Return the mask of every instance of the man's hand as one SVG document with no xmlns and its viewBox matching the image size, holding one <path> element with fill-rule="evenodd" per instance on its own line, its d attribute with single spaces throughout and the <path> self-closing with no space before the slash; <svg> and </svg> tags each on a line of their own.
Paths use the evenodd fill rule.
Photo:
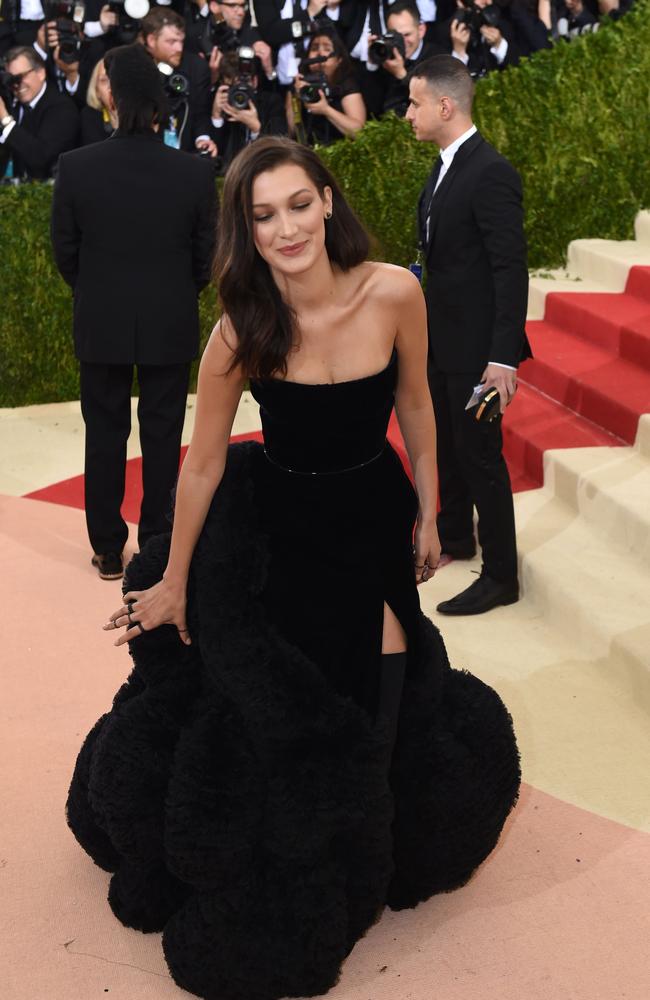
<svg viewBox="0 0 650 1000">
<path fill-rule="evenodd" d="M 454 52 L 463 56 L 467 54 L 467 50 L 470 40 L 471 33 L 469 27 L 465 24 L 453 19 L 450 29 L 450 36 Z"/>
<path fill-rule="evenodd" d="M 50 21 L 45 24 L 46 36 L 46 49 L 55 50 L 59 45 L 59 35 L 56 21 Z"/>
<path fill-rule="evenodd" d="M 483 25 L 480 29 L 481 34 L 491 48 L 497 47 L 501 44 L 503 37 L 499 29 L 491 26 Z"/>
<path fill-rule="evenodd" d="M 0 98 L 0 118 L 4 118 L 5 116 L 9 114 L 9 112 L 1 96 Z"/>
<path fill-rule="evenodd" d="M 407 75 L 404 58 L 398 49 L 394 48 L 390 59 L 387 59 L 383 62 L 382 67 L 397 79 L 400 80 L 404 79 Z"/>
<path fill-rule="evenodd" d="M 210 158 L 216 158 L 218 154 L 218 149 L 213 140 L 204 138 L 202 139 L 197 139 L 195 143 L 197 150 L 209 152 Z"/>
<path fill-rule="evenodd" d="M 118 26 L 118 14 L 113 11 L 111 11 L 108 5 L 104 5 L 101 9 L 99 19 L 100 24 L 104 33 L 108 32 L 112 28 Z"/>
<path fill-rule="evenodd" d="M 214 46 L 211 51 L 208 63 L 212 85 L 215 85 L 219 76 L 219 70 L 222 58 L 222 54 L 221 50 Z"/>
<path fill-rule="evenodd" d="M 314 18 L 326 8 L 327 4 L 327 0 L 310 0 L 307 10 L 310 18 Z"/>
<path fill-rule="evenodd" d="M 228 93 L 229 89 L 228 85 L 222 85 L 217 89 L 213 101 L 211 116 L 216 119 L 225 117 L 226 111 L 226 107 L 228 103 Z"/>
<path fill-rule="evenodd" d="M 258 40 L 253 45 L 253 49 L 260 62 L 263 71 L 267 77 L 271 77 L 274 71 L 274 68 L 272 56 L 272 49 L 267 43 L 262 40 Z"/>
<path fill-rule="evenodd" d="M 500 412 L 503 414 L 515 395 L 517 384 L 517 371 L 498 365 L 488 364 L 481 377 L 481 381 L 484 385 L 486 389 L 492 387 L 496 387 L 500 395 L 501 405 Z"/>
</svg>

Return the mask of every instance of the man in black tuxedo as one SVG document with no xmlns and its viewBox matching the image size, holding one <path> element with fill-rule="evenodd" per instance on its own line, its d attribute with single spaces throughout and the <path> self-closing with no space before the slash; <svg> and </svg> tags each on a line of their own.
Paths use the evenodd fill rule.
<svg viewBox="0 0 650 1000">
<path fill-rule="evenodd" d="M 196 54 L 185 50 L 185 23 L 182 17 L 173 10 L 163 7 L 154 7 L 143 19 L 141 24 L 143 45 L 156 64 L 163 64 L 173 72 L 181 75 L 187 81 L 189 92 L 187 99 L 181 98 L 172 106 L 165 130 L 165 141 L 188 152 L 201 149 L 216 157 L 217 151 L 209 137 L 210 125 L 211 89 L 210 72 L 207 61 Z"/>
<path fill-rule="evenodd" d="M 60 154 L 76 146 L 79 130 L 79 113 L 70 97 L 62 95 L 54 85 L 47 82 L 45 64 L 32 46 L 20 46 L 10 50 L 7 55 L 7 71 L 13 76 L 13 91 L 16 96 L 16 103 L 10 110 L 0 96 L 0 175 L 2 175 L 10 156 L 13 162 L 13 176 L 24 180 L 44 180 L 50 178 L 55 171 Z"/>
<path fill-rule="evenodd" d="M 85 487 L 86 516 L 94 563 L 105 580 L 122 576 L 122 551 L 129 532 L 119 510 L 124 496 L 126 449 L 130 428 L 130 396 L 135 364 L 139 387 L 138 414 L 142 452 L 143 496 L 138 535 L 140 546 L 152 535 L 168 530 L 169 497 L 177 476 L 190 364 L 199 349 L 198 293 L 209 281 L 217 208 L 213 168 L 200 158 L 165 146 L 157 130 L 166 110 L 160 74 L 141 44 L 114 48 L 104 57 L 111 88 L 111 108 L 118 120 L 117 132 L 110 139 L 66 154 L 61 160 L 52 206 L 52 241 L 57 267 L 74 292 L 74 337 L 76 354 L 81 363 L 81 405 L 86 428 Z"/>
<path fill-rule="evenodd" d="M 528 284 L 521 183 L 516 170 L 482 138 L 472 123 L 473 80 L 461 62 L 450 55 L 438 55 L 416 67 L 410 82 L 410 103 L 407 116 L 418 140 L 435 142 L 442 150 L 419 202 L 420 239 L 427 270 L 426 294 L 429 332 L 429 379 L 437 422 L 440 493 L 439 531 L 443 553 L 460 559 L 474 556 L 473 507 L 477 508 L 483 560 L 482 574 L 469 588 L 437 608 L 446 614 L 475 614 L 518 600 L 517 556 L 511 483 L 502 453 L 501 417 L 515 393 L 518 364 L 531 353 L 525 333 Z M 476 421 L 477 408 L 465 409 L 477 383 L 498 389 L 501 413 L 490 423 Z"/>
</svg>

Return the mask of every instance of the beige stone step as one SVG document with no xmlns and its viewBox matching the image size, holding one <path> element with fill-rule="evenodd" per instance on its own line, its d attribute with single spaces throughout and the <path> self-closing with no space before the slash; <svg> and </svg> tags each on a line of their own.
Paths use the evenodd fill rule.
<svg viewBox="0 0 650 1000">
<path fill-rule="evenodd" d="M 636 240 L 618 241 L 595 239 L 573 240 L 568 249 L 568 269 L 571 274 L 578 276 L 584 280 L 600 283 L 605 291 L 623 292 L 625 288 L 630 268 L 634 266 L 650 266 L 650 242 Z M 642 223 L 642 230 L 645 234 L 645 227 Z"/>
<path fill-rule="evenodd" d="M 635 221 L 635 236 L 636 240 L 643 243 L 650 244 L 650 210 L 643 210 L 637 214 Z"/>
<path fill-rule="evenodd" d="M 529 290 L 527 320 L 543 320 L 545 313 L 546 295 L 553 292 L 570 292 L 574 293 L 601 292 L 618 292 L 620 282 L 609 281 L 609 283 L 592 280 L 586 280 L 564 269 L 552 270 L 532 273 L 529 280 Z"/>
<path fill-rule="evenodd" d="M 645 414 L 640 417 L 635 443 L 635 448 L 643 455 L 650 458 L 650 414 Z"/>
<path fill-rule="evenodd" d="M 546 295 L 550 292 L 602 292 L 619 293 L 625 290 L 630 268 L 637 265 L 650 266 L 650 211 L 645 210 L 638 213 L 635 222 L 635 239 L 624 241 L 597 239 L 581 239 L 572 241 L 568 246 L 567 268 L 542 270 L 531 273 L 529 287 L 528 320 L 539 320 L 544 318 Z"/>
<path fill-rule="evenodd" d="M 597 532 L 602 542 L 617 547 L 623 555 L 639 560 L 650 570 L 650 458 L 635 448 L 578 448 L 548 451 L 544 458 L 544 483 L 546 488 L 558 498 L 563 501 Z M 650 572 L 647 583 L 650 603 Z"/>
<path fill-rule="evenodd" d="M 644 671 L 650 680 L 650 648 L 642 643 L 626 642 L 625 637 L 650 626 L 650 573 L 642 561 L 614 545 L 598 525 L 590 524 L 575 508 L 566 503 L 546 486 L 539 490 L 517 495 L 516 509 L 521 567 L 520 577 L 524 594 L 539 608 L 547 623 L 578 643 L 587 656 L 608 657 L 615 642 L 623 643 L 628 661 Z"/>
</svg>

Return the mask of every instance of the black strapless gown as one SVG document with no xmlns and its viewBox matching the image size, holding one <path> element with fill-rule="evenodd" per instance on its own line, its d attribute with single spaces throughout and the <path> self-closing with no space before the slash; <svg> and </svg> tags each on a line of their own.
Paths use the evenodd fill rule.
<svg viewBox="0 0 650 1000">
<path fill-rule="evenodd" d="M 519 761 L 511 720 L 498 695 L 471 674 L 451 669 L 439 631 L 420 613 L 411 550 L 417 499 L 400 461 L 385 440 L 398 370 L 395 354 L 384 372 L 349 382 L 318 386 L 271 380 L 251 384 L 261 408 L 265 444 L 231 445 L 225 472 L 195 551 L 188 587 L 188 623 L 194 643 L 186 648 L 170 625 L 145 634 L 130 645 L 135 668 L 81 748 L 67 801 L 68 821 L 79 843 L 111 877 L 108 902 L 123 924 L 145 931 L 162 931 L 166 959 L 177 984 L 207 1000 L 262 1000 L 322 994 L 337 981 L 342 961 L 386 905 L 398 910 L 463 884 L 494 847 L 519 790 Z M 384 602 L 394 610 L 407 635 L 408 655 L 397 740 L 390 762 L 388 726 L 376 712 Z M 150 541 L 127 569 L 124 589 L 144 589 L 160 579 L 168 556 L 169 535 Z"/>
</svg>

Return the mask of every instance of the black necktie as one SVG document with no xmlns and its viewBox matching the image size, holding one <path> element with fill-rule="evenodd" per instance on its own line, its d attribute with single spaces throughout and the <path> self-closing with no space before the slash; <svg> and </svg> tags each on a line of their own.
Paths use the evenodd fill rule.
<svg viewBox="0 0 650 1000">
<path fill-rule="evenodd" d="M 426 241 L 429 242 L 430 217 L 431 209 L 437 183 L 443 164 L 442 157 L 439 155 L 434 165 L 430 178 L 430 191 L 426 207 L 425 228 Z"/>
</svg>

